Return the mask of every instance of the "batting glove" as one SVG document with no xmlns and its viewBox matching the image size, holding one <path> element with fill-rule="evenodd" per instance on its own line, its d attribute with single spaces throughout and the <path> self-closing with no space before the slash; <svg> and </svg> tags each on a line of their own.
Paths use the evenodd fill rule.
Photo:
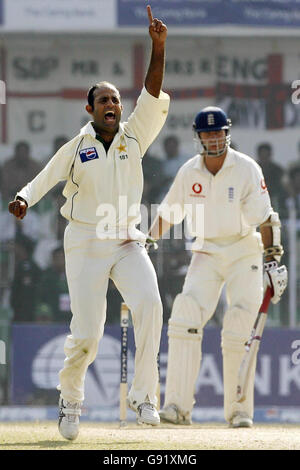
<svg viewBox="0 0 300 470">
<path fill-rule="evenodd" d="M 287 286 L 288 280 L 288 273 L 287 269 L 285 265 L 278 267 L 277 261 L 270 261 L 264 263 L 264 292 L 269 285 L 273 290 L 273 295 L 271 299 L 272 303 L 275 304 L 279 302 L 281 297 Z"/>
</svg>

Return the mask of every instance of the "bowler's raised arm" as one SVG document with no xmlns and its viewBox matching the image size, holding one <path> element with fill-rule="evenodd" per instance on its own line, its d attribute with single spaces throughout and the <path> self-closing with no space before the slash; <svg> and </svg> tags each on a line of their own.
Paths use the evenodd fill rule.
<svg viewBox="0 0 300 470">
<path fill-rule="evenodd" d="M 152 51 L 151 58 L 148 70 L 145 81 L 145 86 L 148 92 L 153 96 L 158 98 L 161 90 L 164 75 L 165 59 L 165 43 L 167 35 L 167 26 L 160 20 L 156 18 L 153 18 L 151 7 L 150 5 L 147 5 L 147 10 L 149 22 L 149 34 L 152 40 Z"/>
</svg>

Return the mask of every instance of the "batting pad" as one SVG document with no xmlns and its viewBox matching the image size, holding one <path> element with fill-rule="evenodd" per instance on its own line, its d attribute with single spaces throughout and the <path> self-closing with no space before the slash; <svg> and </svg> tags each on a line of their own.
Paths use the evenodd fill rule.
<svg viewBox="0 0 300 470">
<path fill-rule="evenodd" d="M 236 398 L 238 375 L 239 370 L 245 351 L 245 343 L 248 339 L 254 322 L 253 316 L 243 309 L 238 308 L 234 308 L 227 311 L 224 318 L 222 334 L 223 373 L 224 395 L 224 415 L 227 422 L 229 423 L 234 413 L 239 411 L 246 412 L 250 418 L 253 418 L 254 406 L 254 384 L 256 363 L 256 359 L 251 368 L 246 393 L 246 398 L 244 402 L 240 403 L 236 402 Z"/>
<path fill-rule="evenodd" d="M 165 406 L 175 403 L 183 414 L 190 413 L 193 409 L 195 385 L 199 371 L 201 359 L 201 347 L 203 328 L 202 315 L 201 310 L 196 302 L 191 296 L 180 294 L 175 298 L 168 328 L 169 345 L 168 354 L 168 363 L 166 383 Z"/>
</svg>

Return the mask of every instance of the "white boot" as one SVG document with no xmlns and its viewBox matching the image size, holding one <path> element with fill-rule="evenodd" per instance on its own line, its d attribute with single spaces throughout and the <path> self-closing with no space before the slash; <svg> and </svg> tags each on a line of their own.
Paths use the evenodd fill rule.
<svg viewBox="0 0 300 470">
<path fill-rule="evenodd" d="M 158 413 L 154 405 L 149 402 L 145 402 L 140 404 L 137 408 L 137 420 L 138 424 L 147 424 L 155 426 L 156 425 L 160 424 L 160 418 Z"/>
<path fill-rule="evenodd" d="M 79 417 L 81 414 L 81 403 L 72 403 L 64 400 L 60 397 L 59 401 L 59 405 L 60 409 L 58 426 L 60 434 L 66 439 L 70 440 L 74 440 L 77 438 L 79 431 Z"/>
<path fill-rule="evenodd" d="M 189 412 L 184 414 L 183 414 L 175 404 L 170 404 L 162 409 L 159 413 L 160 417 L 163 422 L 169 422 L 175 424 L 187 425 L 191 425 L 192 424 L 191 417 Z"/>
<path fill-rule="evenodd" d="M 230 427 L 235 428 L 242 428 L 240 427 L 248 428 L 252 427 L 253 423 L 252 419 L 251 419 L 247 413 L 243 412 L 236 412 L 233 416 L 230 421 Z"/>
</svg>

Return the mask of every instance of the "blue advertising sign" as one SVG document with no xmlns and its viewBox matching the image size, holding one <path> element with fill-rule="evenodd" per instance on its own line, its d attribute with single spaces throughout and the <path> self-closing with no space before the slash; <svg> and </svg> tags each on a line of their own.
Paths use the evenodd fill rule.
<svg viewBox="0 0 300 470">
<path fill-rule="evenodd" d="M 58 395 L 56 388 L 58 381 L 58 374 L 63 365 L 64 355 L 63 347 L 66 336 L 69 332 L 67 327 L 52 325 L 14 325 L 12 339 L 11 390 L 11 405 L 39 404 L 43 398 L 50 398 L 49 405 L 55 405 Z M 265 329 L 258 357 L 255 390 L 255 407 L 300 407 L 300 330 L 267 329 Z M 95 361 L 88 369 L 85 385 L 85 408 L 102 407 L 101 416 L 117 416 L 119 403 L 120 367 L 120 326 L 106 326 L 104 336 L 100 342 L 98 354 Z M 223 396 L 222 363 L 220 329 L 215 327 L 207 327 L 204 332 L 201 367 L 196 386 L 195 403 L 195 413 L 211 408 L 220 409 L 222 416 Z M 160 354 L 161 400 L 164 401 L 165 383 L 167 367 L 167 349 L 168 345 L 167 328 L 163 326 Z M 131 384 L 134 370 L 134 356 L 135 348 L 132 328 L 128 330 L 128 383 Z M 106 415 L 103 411 L 103 406 L 107 408 Z"/>
<path fill-rule="evenodd" d="M 148 24 L 148 20 L 146 7 L 147 3 L 151 4 L 153 17 L 157 17 L 165 21 L 168 26 L 190 26 L 227 25 L 296 27 L 300 25 L 300 4 L 298 0 L 291 1 L 287 0 L 202 0 L 151 0 L 151 2 L 140 0 L 118 0 L 118 24 L 121 26 L 140 26 Z"/>
<path fill-rule="evenodd" d="M 58 342 L 57 338 L 65 338 L 68 333 L 68 329 L 64 326 L 26 325 L 13 325 L 12 331 L 11 358 L 12 356 L 11 371 L 11 399 L 13 404 L 27 404 L 34 401 L 40 388 L 55 389 L 54 380 L 58 381 L 58 376 L 51 382 L 50 375 L 52 378 L 53 360 L 56 366 L 60 363 L 59 371 L 63 364 L 64 356 L 62 341 L 61 347 L 56 347 Z M 34 378 L 34 371 L 35 363 L 43 376 L 43 387 L 39 387 Z M 57 371 L 57 366 L 54 370 Z"/>
</svg>

